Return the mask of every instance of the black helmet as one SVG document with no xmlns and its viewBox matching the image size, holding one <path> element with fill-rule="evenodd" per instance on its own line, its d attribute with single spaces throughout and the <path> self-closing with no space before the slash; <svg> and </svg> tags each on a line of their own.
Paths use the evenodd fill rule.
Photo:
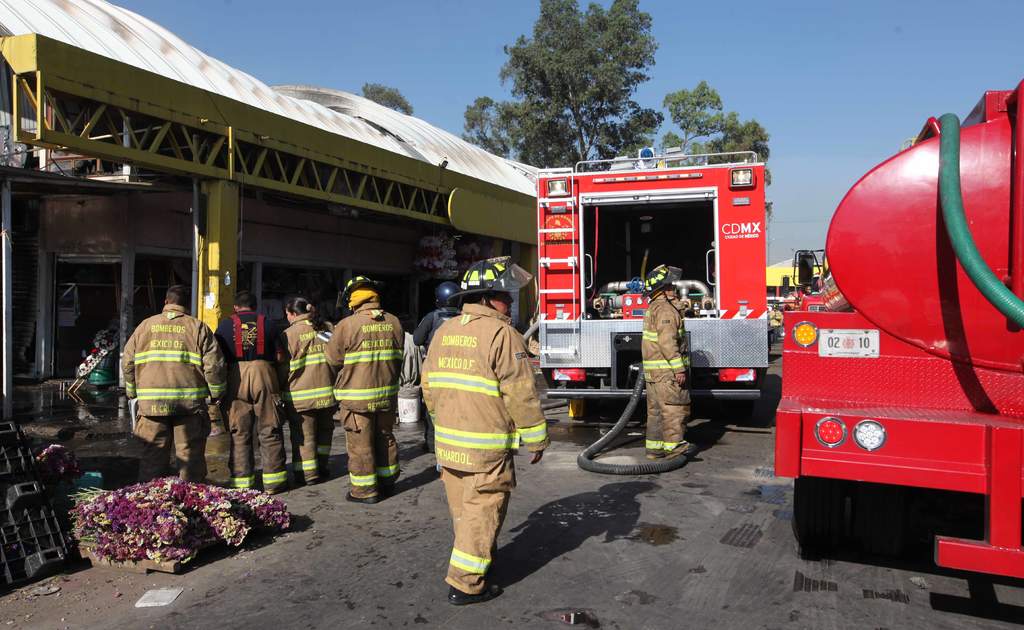
<svg viewBox="0 0 1024 630">
<path fill-rule="evenodd" d="M 452 296 L 459 292 L 460 288 L 458 284 L 450 281 L 445 281 L 436 287 L 435 294 L 436 306 L 439 308 L 443 308 L 449 306 L 449 301 Z"/>
<path fill-rule="evenodd" d="M 659 265 L 650 272 L 645 279 L 644 284 L 644 290 L 647 295 L 651 295 L 658 291 L 671 287 L 673 283 L 681 279 L 682 272 L 680 268 L 664 265 Z"/>
<path fill-rule="evenodd" d="M 506 256 L 480 261 L 472 264 L 464 273 L 460 287 L 461 291 L 453 296 L 463 298 L 468 295 L 473 294 L 496 292 L 514 293 L 529 284 L 533 276 L 519 266 L 511 262 L 510 257 Z"/>
<path fill-rule="evenodd" d="M 359 288 L 370 288 L 376 291 L 380 291 L 382 284 L 367 277 L 360 275 L 349 280 L 344 289 L 341 296 L 342 302 L 347 306 L 353 291 Z"/>
</svg>

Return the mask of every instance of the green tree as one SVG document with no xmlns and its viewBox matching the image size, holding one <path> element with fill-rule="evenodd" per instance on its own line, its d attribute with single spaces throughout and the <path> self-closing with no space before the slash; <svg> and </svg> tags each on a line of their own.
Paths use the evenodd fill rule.
<svg viewBox="0 0 1024 630">
<path fill-rule="evenodd" d="M 495 102 L 492 98 L 484 96 L 476 99 L 464 112 L 464 130 L 462 138 L 496 155 L 511 157 L 518 131 L 515 105 L 508 102 Z"/>
<path fill-rule="evenodd" d="M 499 75 L 503 83 L 511 82 L 513 101 L 500 103 L 483 96 L 466 109 L 465 139 L 500 153 L 542 167 L 565 165 L 581 160 L 613 157 L 629 149 L 649 143 L 663 116 L 658 111 L 640 106 L 633 98 L 637 86 L 648 79 L 657 45 L 651 31 L 651 15 L 639 10 L 638 0 L 613 0 L 608 10 L 593 2 L 583 11 L 576 0 L 540 0 L 540 14 L 533 28 L 532 37 L 521 36 L 505 50 L 508 58 Z"/>
<path fill-rule="evenodd" d="M 742 121 L 736 112 L 725 112 L 719 93 L 705 81 L 701 81 L 692 91 L 684 89 L 666 95 L 663 104 L 671 120 L 680 132 L 668 131 L 662 138 L 662 147 L 680 147 L 683 152 L 691 154 L 754 151 L 762 161 L 767 160 L 770 153 L 768 132 L 759 122 L 753 119 Z M 709 158 L 710 163 L 720 162 L 723 158 Z"/>
<path fill-rule="evenodd" d="M 663 106 L 668 112 L 669 118 L 679 129 L 682 135 L 670 131 L 664 135 L 662 141 L 663 147 L 679 147 L 684 154 L 691 148 L 690 144 L 699 138 L 707 138 L 723 132 L 725 118 L 722 101 L 718 92 L 705 81 L 701 81 L 693 90 L 683 89 L 666 95 L 663 101 Z"/>
<path fill-rule="evenodd" d="M 362 87 L 362 96 L 381 105 L 408 115 L 413 115 L 413 107 L 398 89 L 381 84 L 375 83 L 365 83 Z"/>
</svg>

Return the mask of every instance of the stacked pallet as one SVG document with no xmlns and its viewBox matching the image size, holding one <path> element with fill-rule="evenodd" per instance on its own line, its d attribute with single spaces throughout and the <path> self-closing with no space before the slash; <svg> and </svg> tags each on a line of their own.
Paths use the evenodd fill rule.
<svg viewBox="0 0 1024 630">
<path fill-rule="evenodd" d="M 43 578 L 59 571 L 65 561 L 68 551 L 66 539 L 39 477 L 28 442 L 16 422 L 0 422 L 0 590 L 6 587 Z"/>
</svg>

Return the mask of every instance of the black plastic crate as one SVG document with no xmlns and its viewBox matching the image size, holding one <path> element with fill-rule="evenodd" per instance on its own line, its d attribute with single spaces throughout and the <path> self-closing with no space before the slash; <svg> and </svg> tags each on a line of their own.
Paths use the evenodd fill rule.
<svg viewBox="0 0 1024 630">
<path fill-rule="evenodd" d="M 28 443 L 18 425 L 13 422 L 0 422 L 0 485 L 39 480 L 34 458 Z"/>
<path fill-rule="evenodd" d="M 67 544 L 59 523 L 52 509 L 47 505 L 0 511 L 0 559 L 0 587 L 41 579 L 57 572 L 62 568 L 68 553 Z"/>
</svg>

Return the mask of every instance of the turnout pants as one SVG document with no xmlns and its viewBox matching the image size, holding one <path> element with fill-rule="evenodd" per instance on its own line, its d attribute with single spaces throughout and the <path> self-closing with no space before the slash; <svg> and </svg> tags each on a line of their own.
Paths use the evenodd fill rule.
<svg viewBox="0 0 1024 630">
<path fill-rule="evenodd" d="M 228 384 L 223 403 L 231 438 L 229 465 L 231 476 L 231 486 L 235 488 L 250 488 L 255 485 L 254 430 L 258 435 L 261 457 L 263 486 L 265 490 L 275 490 L 287 484 L 282 426 L 276 408 L 279 395 L 277 376 L 271 363 L 266 361 L 244 361 L 228 365 Z"/>
<path fill-rule="evenodd" d="M 328 459 L 331 449 L 334 426 L 333 416 L 335 408 L 300 411 L 289 410 L 290 435 L 292 447 L 292 465 L 296 476 L 301 474 L 307 483 L 312 483 L 328 477 Z"/>
<path fill-rule="evenodd" d="M 672 452 L 681 446 L 685 449 L 684 435 L 685 425 L 689 418 L 691 409 L 689 390 L 680 386 L 670 378 L 653 382 L 647 382 L 647 410 L 646 451 L 648 455 L 659 456 Z"/>
<path fill-rule="evenodd" d="M 180 478 L 187 481 L 204 482 L 207 472 L 205 450 L 207 439 L 210 432 L 210 420 L 204 413 L 191 415 L 161 416 L 140 416 L 135 424 L 134 433 L 143 443 L 143 452 L 139 468 L 139 481 L 147 481 L 166 475 L 172 443 L 174 448 Z"/>
<path fill-rule="evenodd" d="M 388 488 L 394 484 L 399 475 L 398 454 L 397 445 L 393 432 L 397 412 L 393 409 L 388 411 L 366 412 L 356 412 L 344 409 L 343 424 L 345 431 L 349 473 L 352 496 L 359 499 L 378 495 L 378 485 Z"/>
<path fill-rule="evenodd" d="M 513 459 L 509 456 L 490 471 L 479 473 L 464 472 L 443 467 L 441 474 L 453 522 L 454 542 L 446 579 L 448 584 L 465 593 L 478 594 L 485 589 L 485 577 L 496 549 L 496 540 L 506 515 L 510 494 L 516 483 Z"/>
</svg>

